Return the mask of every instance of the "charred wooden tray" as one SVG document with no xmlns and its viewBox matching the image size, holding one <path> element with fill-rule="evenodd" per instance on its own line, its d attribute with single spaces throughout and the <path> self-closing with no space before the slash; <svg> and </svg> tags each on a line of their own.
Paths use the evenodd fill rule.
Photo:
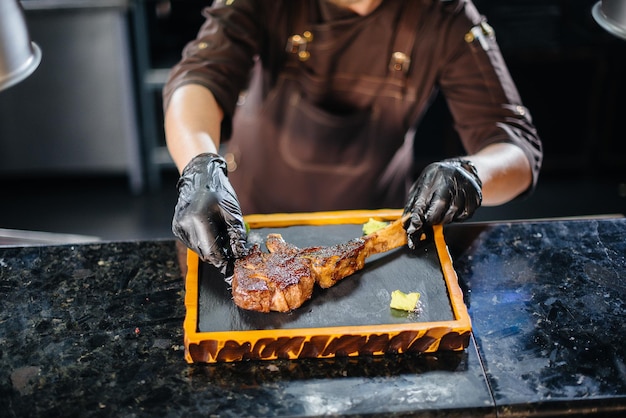
<svg viewBox="0 0 626 418">
<path fill-rule="evenodd" d="M 188 362 L 228 362 L 252 359 L 258 360 L 310 358 L 325 358 L 339 356 L 380 355 L 387 353 L 422 352 L 465 349 L 469 342 L 471 323 L 443 235 L 443 227 L 436 226 L 432 237 L 425 240 L 414 250 L 404 247 L 368 258 L 365 268 L 328 289 L 315 288 L 312 298 L 299 308 L 289 313 L 260 313 L 241 309 L 234 304 L 230 289 L 219 272 L 211 266 L 200 261 L 194 252 L 187 251 L 188 272 L 186 277 L 185 357 Z M 371 218 L 388 221 L 397 219 L 402 213 L 398 210 L 374 211 L 350 211 L 295 214 L 250 215 L 245 218 L 251 228 L 248 241 L 263 242 L 268 233 L 279 232 L 286 241 L 301 247 L 338 244 L 362 235 L 362 225 Z M 397 289 L 407 292 L 420 292 L 421 313 L 411 313 L 390 308 L 391 292 Z"/>
</svg>

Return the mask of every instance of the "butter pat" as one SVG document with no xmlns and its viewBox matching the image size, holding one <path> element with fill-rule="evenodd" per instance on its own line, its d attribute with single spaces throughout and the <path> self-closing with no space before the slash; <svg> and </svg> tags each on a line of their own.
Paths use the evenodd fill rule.
<svg viewBox="0 0 626 418">
<path fill-rule="evenodd" d="M 391 293 L 391 300 L 390 307 L 394 309 L 407 311 L 412 312 L 416 310 L 418 302 L 420 297 L 420 293 L 418 292 L 405 293 L 399 290 L 396 290 Z"/>
<path fill-rule="evenodd" d="M 381 229 L 385 227 L 389 224 L 388 222 L 380 221 L 371 218 L 364 224 L 363 225 L 362 230 L 364 235 L 368 235 Z"/>
</svg>

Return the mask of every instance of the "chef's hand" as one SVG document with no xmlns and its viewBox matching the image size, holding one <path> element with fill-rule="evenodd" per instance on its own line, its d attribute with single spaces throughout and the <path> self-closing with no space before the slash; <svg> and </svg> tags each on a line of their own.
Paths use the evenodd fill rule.
<svg viewBox="0 0 626 418">
<path fill-rule="evenodd" d="M 404 213 L 411 215 L 405 226 L 408 237 L 408 244 L 410 248 L 415 248 L 415 238 L 419 239 L 424 227 L 468 219 L 481 204 L 482 200 L 482 183 L 473 164 L 467 160 L 457 159 L 448 159 L 428 165 L 410 189 Z"/>
<path fill-rule="evenodd" d="M 177 185 L 179 193 L 178 199 L 173 218 L 172 231 L 186 246 L 196 252 L 201 259 L 217 267 L 227 276 L 228 263 L 247 254 L 246 244 L 247 235 L 242 213 L 236 194 L 227 177 L 226 161 L 217 154 L 205 153 L 194 157 L 184 169 Z"/>
</svg>

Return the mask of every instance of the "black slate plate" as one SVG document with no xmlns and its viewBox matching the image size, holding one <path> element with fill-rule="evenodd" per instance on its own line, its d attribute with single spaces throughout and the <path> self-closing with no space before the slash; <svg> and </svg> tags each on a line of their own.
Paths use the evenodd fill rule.
<svg viewBox="0 0 626 418">
<path fill-rule="evenodd" d="M 229 288 L 218 271 L 208 265 L 200 263 L 198 274 L 198 332 L 236 331 L 305 328 L 340 327 L 446 321 L 455 320 L 434 240 L 425 240 L 414 251 L 405 247 L 371 257 L 367 261 L 364 269 L 348 277 L 329 289 L 316 288 L 311 299 L 299 308 L 289 313 L 262 313 L 242 310 L 232 302 Z M 325 225 L 321 226 L 294 226 L 282 228 L 265 228 L 253 230 L 250 235 L 250 242 L 263 242 L 269 233 L 280 233 L 286 241 L 301 247 L 337 244 L 361 235 L 361 225 Z M 420 292 L 421 313 L 410 313 L 389 308 L 391 292 L 397 289 L 407 292 Z"/>
</svg>

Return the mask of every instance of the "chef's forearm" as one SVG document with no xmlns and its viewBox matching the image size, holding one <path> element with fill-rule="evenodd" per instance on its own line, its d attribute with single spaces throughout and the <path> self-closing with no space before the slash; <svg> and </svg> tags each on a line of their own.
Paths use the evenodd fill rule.
<svg viewBox="0 0 626 418">
<path fill-rule="evenodd" d="M 531 186 L 532 178 L 532 173 L 529 161 L 522 149 L 512 144 L 504 143 L 498 143 L 487 146 L 477 153 L 467 157 L 475 166 L 483 185 L 482 191 L 483 195 L 482 206 L 494 206 L 508 202 L 524 192 Z"/>
<path fill-rule="evenodd" d="M 223 112 L 210 91 L 201 85 L 188 84 L 179 88 L 173 93 L 165 114 L 165 131 L 167 147 L 180 173 L 191 159 L 199 154 L 208 152 L 217 153 L 219 148 L 221 122 L 223 117 Z"/>
</svg>

